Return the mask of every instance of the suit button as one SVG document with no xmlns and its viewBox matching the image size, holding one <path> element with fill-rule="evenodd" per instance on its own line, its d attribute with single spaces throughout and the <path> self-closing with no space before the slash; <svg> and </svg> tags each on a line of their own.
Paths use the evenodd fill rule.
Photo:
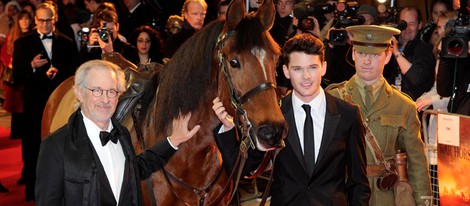
<svg viewBox="0 0 470 206">
<path fill-rule="evenodd" d="M 309 186 L 308 185 L 307 190 L 310 191 L 311 187 Z"/>
</svg>

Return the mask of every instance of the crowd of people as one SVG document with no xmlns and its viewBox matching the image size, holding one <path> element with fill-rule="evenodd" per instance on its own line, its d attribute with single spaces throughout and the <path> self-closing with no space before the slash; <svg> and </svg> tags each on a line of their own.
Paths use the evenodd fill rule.
<svg viewBox="0 0 470 206">
<path fill-rule="evenodd" d="M 377 162 L 376 151 L 370 149 L 363 136 L 371 132 L 386 161 L 394 158 L 397 148 L 408 154 L 408 179 L 413 191 L 412 197 L 417 204 L 429 203 L 431 195 L 428 165 L 421 133 L 420 115 L 427 109 L 470 115 L 470 70 L 467 69 L 470 57 L 459 60 L 441 56 L 442 40 L 450 31 L 445 24 L 468 14 L 451 0 L 431 0 L 429 21 L 425 24 L 420 8 L 404 5 L 396 15 L 396 22 L 406 22 L 406 28 L 391 28 L 379 26 L 381 17 L 373 5 L 361 4 L 357 11 L 357 18 L 364 20 L 342 29 L 347 32 L 346 40 L 339 44 L 329 37 L 331 32 L 342 27 L 336 10 L 329 7 L 340 3 L 334 0 L 325 0 L 316 3 L 326 6 L 319 14 L 309 13 L 300 19 L 297 14 L 300 0 L 277 0 L 274 24 L 269 32 L 283 50 L 277 68 L 277 85 L 290 93 L 282 101 L 282 109 L 290 129 L 286 146 L 279 155 L 275 166 L 272 199 L 275 205 L 299 204 L 304 205 L 328 204 L 383 205 L 384 201 L 392 204 L 396 201 L 392 190 L 383 190 L 376 185 L 386 167 L 386 162 Z M 181 45 L 208 23 L 207 12 L 215 4 L 200 0 L 187 0 L 182 4 L 181 13 L 171 15 L 163 12 L 147 1 L 131 0 L 115 1 L 84 0 L 82 5 L 74 0 L 52 1 L 28 1 L 13 0 L 1 3 L 0 32 L 2 77 L 5 94 L 4 109 L 12 113 L 11 138 L 22 138 L 22 158 L 24 165 L 19 184 L 25 184 L 25 197 L 27 201 L 35 201 L 35 187 L 50 184 L 44 179 L 37 181 L 36 168 L 41 142 L 41 124 L 43 111 L 49 96 L 60 83 L 74 75 L 80 65 L 84 73 L 75 92 L 81 97 L 82 111 L 74 114 L 74 120 L 90 119 L 94 123 L 93 111 L 87 111 L 87 102 L 106 93 L 108 99 L 113 99 L 110 92 L 119 92 L 120 88 L 107 87 L 99 93 L 92 89 L 92 93 L 85 93 L 91 65 L 110 70 L 96 70 L 106 76 L 113 76 L 113 66 L 97 61 L 103 53 L 117 52 L 137 66 L 167 62 Z M 227 121 L 227 114 L 220 102 L 216 99 L 214 109 L 223 124 L 216 139 L 221 150 L 237 145 L 231 133 L 233 122 Z M 230 0 L 219 0 L 213 20 L 224 21 Z M 327 139 L 334 139 L 335 150 L 324 146 Z M 111 117 L 105 116 L 106 123 L 100 130 L 111 131 L 108 121 Z M 37 174 L 44 175 L 45 167 L 52 162 L 47 162 L 40 166 Z M 250 1 L 249 10 L 256 10 L 257 3 Z M 59 138 L 55 137 L 45 145 L 49 147 Z M 313 132 L 307 131 L 308 124 L 313 124 Z M 191 136 L 181 130 L 186 141 Z M 219 140 L 233 138 L 231 144 Z M 467 8 L 467 2 L 461 1 L 460 7 Z M 311 25 L 304 25 L 304 18 L 308 18 Z M 96 129 L 85 124 L 85 130 Z M 314 139 L 310 141 L 306 134 L 313 135 Z M 9 191 L 0 186 L 0 192 Z M 173 148 L 178 145 L 168 141 Z M 109 79 L 114 83 L 121 79 Z M 307 123 L 308 116 L 314 117 Z M 112 192 L 119 195 L 113 188 Z"/>
</svg>

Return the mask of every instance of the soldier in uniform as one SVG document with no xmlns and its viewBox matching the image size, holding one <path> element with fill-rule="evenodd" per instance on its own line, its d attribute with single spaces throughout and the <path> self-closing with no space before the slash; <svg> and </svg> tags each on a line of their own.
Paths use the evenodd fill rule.
<svg viewBox="0 0 470 206">
<path fill-rule="evenodd" d="M 428 166 L 423 143 L 421 139 L 419 122 L 415 105 L 411 98 L 390 85 L 383 77 L 384 65 L 388 63 L 391 57 L 391 39 L 393 35 L 397 35 L 401 32 L 396 29 L 387 27 L 366 25 L 346 27 L 353 44 L 353 59 L 355 63 L 356 74 L 349 80 L 342 83 L 330 85 L 326 90 L 334 96 L 345 99 L 349 99 L 360 107 L 363 119 L 376 139 L 378 145 L 383 154 L 385 160 L 391 160 L 400 148 L 401 152 L 406 152 L 408 157 L 407 162 L 408 166 L 407 171 L 408 180 L 413 190 L 411 201 L 415 201 L 417 205 L 429 205 L 432 200 Z M 385 168 L 384 164 L 377 164 L 371 149 L 366 149 L 367 165 L 367 174 L 372 191 L 369 205 L 395 205 L 395 198 L 393 190 L 382 191 L 377 185 L 378 180 Z"/>
</svg>

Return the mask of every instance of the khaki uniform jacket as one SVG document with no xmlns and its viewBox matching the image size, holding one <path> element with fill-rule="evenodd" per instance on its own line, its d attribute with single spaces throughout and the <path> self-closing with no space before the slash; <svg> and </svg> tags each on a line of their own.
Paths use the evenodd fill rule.
<svg viewBox="0 0 470 206">
<path fill-rule="evenodd" d="M 361 109 L 361 114 L 364 120 L 368 123 L 370 129 L 375 136 L 384 156 L 385 160 L 392 160 L 398 149 L 407 153 L 407 162 L 408 166 L 407 171 L 409 182 L 413 189 L 413 197 L 418 205 L 424 205 L 425 200 L 420 197 L 431 196 L 431 192 L 428 166 L 423 143 L 421 139 L 420 130 L 420 123 L 418 119 L 415 103 L 408 97 L 395 88 L 391 86 L 385 81 L 379 90 L 378 96 L 371 108 L 370 111 L 366 111 L 363 99 L 355 82 L 355 75 L 349 81 L 329 86 L 326 90 L 334 96 L 343 99 L 341 91 L 337 88 L 344 85 L 346 91 L 351 97 L 353 102 L 357 104 Z M 372 192 L 370 202 L 370 206 L 394 205 L 394 197 L 392 189 L 383 193 L 377 186 L 377 181 L 378 177 L 368 177 Z M 371 165 L 375 164 L 374 156 L 370 149 L 366 149 L 367 164 Z"/>
</svg>

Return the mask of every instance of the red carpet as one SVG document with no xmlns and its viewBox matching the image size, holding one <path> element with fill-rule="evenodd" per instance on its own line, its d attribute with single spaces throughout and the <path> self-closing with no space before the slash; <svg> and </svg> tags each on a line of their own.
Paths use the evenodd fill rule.
<svg viewBox="0 0 470 206">
<path fill-rule="evenodd" d="M 21 140 L 10 140 L 9 135 L 11 131 L 0 126 L 0 180 L 4 186 L 11 190 L 7 193 L 0 193 L 0 206 L 34 206 L 34 203 L 29 203 L 25 201 L 24 192 L 24 185 L 17 185 L 16 182 L 20 178 L 22 166 L 21 153 Z"/>
</svg>

